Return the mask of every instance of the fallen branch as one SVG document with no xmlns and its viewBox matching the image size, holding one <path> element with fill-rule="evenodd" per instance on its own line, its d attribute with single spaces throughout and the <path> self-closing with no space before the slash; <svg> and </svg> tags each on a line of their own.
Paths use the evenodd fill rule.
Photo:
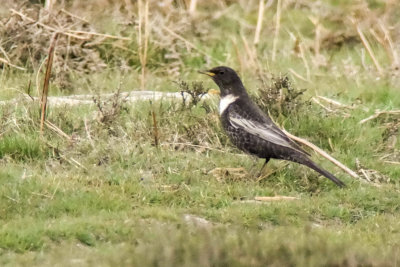
<svg viewBox="0 0 400 267">
<path fill-rule="evenodd" d="M 374 115 L 372 115 L 360 121 L 359 124 L 363 124 L 368 121 L 376 118 L 383 114 L 400 114 L 400 110 L 383 111 L 376 110 Z"/>
<path fill-rule="evenodd" d="M 293 135 L 284 130 L 282 131 L 290 138 L 298 142 L 311 148 L 316 152 L 324 157 L 340 168 L 351 176 L 365 182 L 366 181 L 362 179 L 353 171 L 340 162 L 318 147 L 310 142 L 306 140 Z"/>
</svg>

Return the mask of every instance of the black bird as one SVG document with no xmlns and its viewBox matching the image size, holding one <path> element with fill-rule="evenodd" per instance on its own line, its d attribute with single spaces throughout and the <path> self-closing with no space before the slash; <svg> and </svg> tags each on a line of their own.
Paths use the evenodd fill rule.
<svg viewBox="0 0 400 267">
<path fill-rule="evenodd" d="M 275 125 L 268 115 L 265 114 L 250 98 L 241 80 L 235 71 L 228 67 L 220 66 L 200 73 L 206 74 L 211 77 L 215 83 L 219 86 L 221 99 L 220 100 L 219 110 L 222 124 L 230 139 L 238 148 L 248 153 L 265 159 L 264 167 L 268 162 L 272 158 L 292 161 L 309 167 L 331 180 L 337 185 L 341 187 L 346 186 L 343 182 L 327 171 L 321 168 L 309 158 L 310 155 L 302 149 Z"/>
</svg>

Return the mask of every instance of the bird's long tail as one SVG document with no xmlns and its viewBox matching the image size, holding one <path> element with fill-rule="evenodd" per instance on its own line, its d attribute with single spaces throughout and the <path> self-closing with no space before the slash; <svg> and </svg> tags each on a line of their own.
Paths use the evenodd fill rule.
<svg viewBox="0 0 400 267">
<path fill-rule="evenodd" d="M 317 164 L 307 157 L 303 156 L 303 157 L 297 159 L 296 162 L 305 165 L 331 180 L 333 182 L 340 187 L 344 187 L 346 186 L 345 183 L 340 180 L 336 177 L 334 175 L 318 166 Z"/>
</svg>

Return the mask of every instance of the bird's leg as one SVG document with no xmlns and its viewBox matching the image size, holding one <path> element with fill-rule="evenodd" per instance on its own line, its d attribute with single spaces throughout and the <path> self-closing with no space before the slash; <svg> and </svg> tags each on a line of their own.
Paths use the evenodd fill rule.
<svg viewBox="0 0 400 267">
<path fill-rule="evenodd" d="M 270 158 L 266 158 L 265 161 L 265 162 L 262 167 L 260 171 L 259 177 L 261 177 L 262 174 L 264 169 L 270 160 Z"/>
</svg>

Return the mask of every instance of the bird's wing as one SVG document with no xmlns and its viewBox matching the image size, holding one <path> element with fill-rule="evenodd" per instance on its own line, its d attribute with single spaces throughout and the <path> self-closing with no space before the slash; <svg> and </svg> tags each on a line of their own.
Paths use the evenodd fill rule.
<svg viewBox="0 0 400 267">
<path fill-rule="evenodd" d="M 245 131 L 269 142 L 295 150 L 303 154 L 309 154 L 299 147 L 291 140 L 275 125 L 274 125 L 272 121 L 270 123 L 266 122 L 258 122 L 242 116 L 240 116 L 234 112 L 229 114 L 229 120 L 232 126 L 236 128 L 240 128 Z"/>
</svg>

